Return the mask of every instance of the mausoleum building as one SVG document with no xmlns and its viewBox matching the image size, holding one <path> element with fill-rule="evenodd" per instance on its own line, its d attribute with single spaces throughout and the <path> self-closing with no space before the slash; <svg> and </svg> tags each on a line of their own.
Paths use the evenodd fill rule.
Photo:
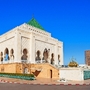
<svg viewBox="0 0 90 90">
<path fill-rule="evenodd" d="M 33 69 L 30 69 L 32 66 L 32 64 L 34 69 L 35 64 L 37 66 L 36 69 L 37 69 L 39 64 L 43 69 L 44 65 L 49 65 L 49 68 L 52 67 L 57 70 L 58 69 L 54 66 L 63 65 L 63 42 L 58 40 L 58 39 L 53 38 L 50 33 L 43 29 L 37 21 L 33 18 L 27 23 L 25 23 L 21 25 L 16 27 L 11 30 L 0 36 L 0 72 L 8 72 L 19 73 L 23 73 L 22 69 L 23 65 L 25 69 L 28 73 L 29 72 Z M 52 70 L 51 68 L 50 70 Z"/>
</svg>

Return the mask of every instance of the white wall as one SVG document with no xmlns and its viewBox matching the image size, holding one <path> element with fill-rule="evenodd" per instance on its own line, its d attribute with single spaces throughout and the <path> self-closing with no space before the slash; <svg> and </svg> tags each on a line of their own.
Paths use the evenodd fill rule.
<svg viewBox="0 0 90 90">
<path fill-rule="evenodd" d="M 83 80 L 83 70 L 79 68 L 61 68 L 59 72 L 60 74 L 60 78 L 65 78 L 67 80 L 72 80 L 79 81 Z"/>
</svg>

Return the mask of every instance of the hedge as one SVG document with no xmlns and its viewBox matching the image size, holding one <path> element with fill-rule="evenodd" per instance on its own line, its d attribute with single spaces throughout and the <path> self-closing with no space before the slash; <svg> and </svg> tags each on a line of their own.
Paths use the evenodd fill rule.
<svg viewBox="0 0 90 90">
<path fill-rule="evenodd" d="M 35 80 L 35 78 L 33 74 L 27 74 L 15 73 L 0 73 L 0 77 L 4 77 L 13 78 L 23 79 L 28 80 Z"/>
</svg>

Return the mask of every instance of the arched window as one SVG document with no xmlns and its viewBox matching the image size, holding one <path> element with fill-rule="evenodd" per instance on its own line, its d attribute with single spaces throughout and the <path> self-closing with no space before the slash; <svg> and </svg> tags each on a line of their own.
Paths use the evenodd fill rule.
<svg viewBox="0 0 90 90">
<path fill-rule="evenodd" d="M 23 70 L 23 74 L 27 74 L 28 72 L 28 68 L 26 66 Z"/>
<path fill-rule="evenodd" d="M 48 51 L 45 47 L 43 54 L 43 60 L 45 60 L 45 62 L 48 62 Z"/>
<path fill-rule="evenodd" d="M 58 60 L 60 60 L 60 55 L 58 55 Z"/>
<path fill-rule="evenodd" d="M 3 56 L 3 52 L 1 52 L 1 56 Z"/>
<path fill-rule="evenodd" d="M 7 54 L 9 54 L 9 52 L 8 48 L 6 48 L 4 53 Z"/>
<path fill-rule="evenodd" d="M 24 55 L 27 55 L 28 51 L 27 53 L 27 49 L 24 49 L 23 52 Z"/>
<path fill-rule="evenodd" d="M 7 47 L 4 52 L 4 57 L 5 61 L 9 60 L 9 51 Z"/>
<path fill-rule="evenodd" d="M 0 61 L 3 61 L 3 52 L 1 52 L 0 55 Z"/>
<path fill-rule="evenodd" d="M 14 60 L 14 50 L 12 48 L 10 51 L 10 60 Z"/>
<path fill-rule="evenodd" d="M 21 58 L 21 60 L 27 60 L 28 56 L 27 55 L 28 52 L 27 49 L 23 49 L 23 54 Z"/>
<path fill-rule="evenodd" d="M 54 64 L 54 53 L 52 53 L 51 56 L 51 64 Z"/>
<path fill-rule="evenodd" d="M 40 57 L 40 52 L 39 49 L 36 53 L 36 59 L 34 59 L 38 62 L 40 62 L 41 58 Z"/>
<path fill-rule="evenodd" d="M 60 66 L 60 55 L 58 55 L 58 63 Z"/>
</svg>

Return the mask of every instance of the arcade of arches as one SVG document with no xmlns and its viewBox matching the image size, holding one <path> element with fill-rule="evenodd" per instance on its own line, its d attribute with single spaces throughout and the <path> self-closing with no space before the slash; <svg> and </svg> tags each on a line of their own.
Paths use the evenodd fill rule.
<svg viewBox="0 0 90 90">
<path fill-rule="evenodd" d="M 54 60 L 55 62 L 54 57 L 54 53 L 51 53 L 51 56 L 50 53 L 50 49 L 45 48 L 43 51 L 42 56 L 41 55 L 41 51 L 39 50 L 37 50 L 35 60 L 37 63 L 41 63 L 41 59 L 42 61 L 42 63 L 47 63 L 51 62 L 49 63 L 54 64 Z M 9 50 L 10 49 L 6 48 L 5 47 L 4 54 L 1 50 L 0 55 L 0 59 L 1 63 L 4 59 L 6 61 L 10 60 L 14 60 L 14 50 L 13 49 Z M 28 60 L 28 51 L 25 47 L 23 50 L 23 53 L 21 57 L 21 60 Z M 60 55 L 58 55 L 58 65 L 60 62 Z"/>
<path fill-rule="evenodd" d="M 5 61 L 8 61 L 8 60 L 14 60 L 14 50 L 12 49 L 9 51 L 8 48 L 5 48 L 4 53 L 2 51 L 0 52 L 0 61 L 6 60 Z M 10 53 L 9 53 L 10 52 Z"/>
<path fill-rule="evenodd" d="M 42 62 L 47 63 L 49 63 L 49 59 L 51 64 L 54 64 L 54 60 L 55 62 L 54 57 L 54 53 L 51 53 L 51 60 L 50 57 L 50 49 L 45 48 L 43 52 L 43 56 L 41 56 L 41 54 L 40 50 L 37 50 L 36 55 L 35 61 L 38 63 L 40 63 L 42 59 Z M 60 55 L 58 55 L 58 63 L 60 63 Z"/>
</svg>

